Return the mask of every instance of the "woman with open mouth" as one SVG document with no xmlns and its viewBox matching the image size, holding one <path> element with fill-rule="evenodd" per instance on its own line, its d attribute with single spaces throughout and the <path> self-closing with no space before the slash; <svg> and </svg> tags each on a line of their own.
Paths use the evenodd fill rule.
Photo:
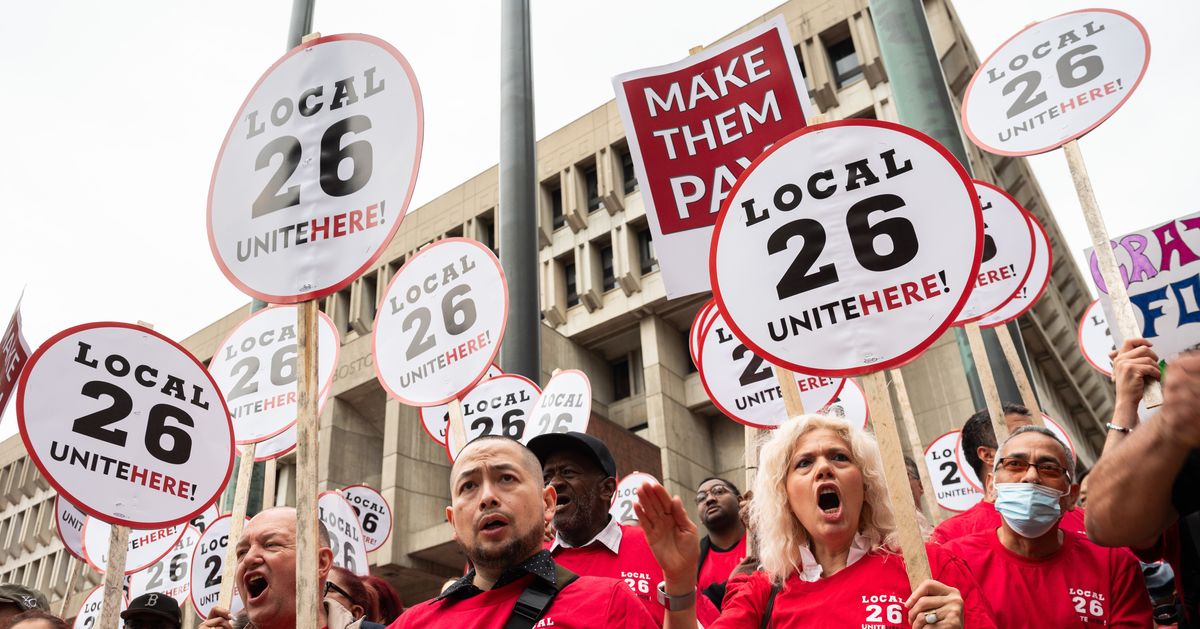
<svg viewBox="0 0 1200 629">
<path fill-rule="evenodd" d="M 885 483 L 877 444 L 871 435 L 839 419 L 807 414 L 790 420 L 778 427 L 762 447 L 750 515 L 760 566 L 753 574 L 735 574 L 729 581 L 721 617 L 707 629 L 815 627 L 840 627 L 968 629 L 996 627 L 992 615 L 965 563 L 938 546 L 926 545 L 933 577 L 914 590 L 910 587 L 895 532 L 895 520 Z M 671 498 L 662 487 L 646 485 L 639 489 L 638 516 L 665 576 L 664 595 L 677 597 L 695 584 L 699 540 L 679 498 Z M 695 628 L 694 607 L 669 614 L 667 628 Z"/>
</svg>

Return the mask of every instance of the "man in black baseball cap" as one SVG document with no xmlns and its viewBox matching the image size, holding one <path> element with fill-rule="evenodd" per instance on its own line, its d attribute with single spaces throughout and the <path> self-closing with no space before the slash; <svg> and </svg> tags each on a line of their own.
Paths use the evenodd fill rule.
<svg viewBox="0 0 1200 629">
<path fill-rule="evenodd" d="M 181 629 L 181 611 L 179 605 L 172 597 L 158 593 L 147 593 L 136 598 L 131 601 L 126 611 L 121 612 L 120 616 L 124 621 L 123 629 Z"/>
<path fill-rule="evenodd" d="M 16 584 L 0 584 L 0 622 L 31 609 L 38 608 L 49 611 L 49 606 L 45 595 L 35 590 Z"/>
</svg>

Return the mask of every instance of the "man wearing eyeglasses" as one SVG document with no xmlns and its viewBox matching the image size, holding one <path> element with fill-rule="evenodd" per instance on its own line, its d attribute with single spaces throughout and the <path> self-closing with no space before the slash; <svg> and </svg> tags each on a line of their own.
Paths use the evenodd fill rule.
<svg viewBox="0 0 1200 629">
<path fill-rule="evenodd" d="M 701 541 L 700 560 L 697 586 L 700 592 L 708 597 L 719 609 L 725 593 L 725 584 L 731 573 L 746 556 L 746 528 L 741 519 L 740 512 L 743 500 L 738 488 L 730 481 L 716 477 L 710 477 L 703 480 L 697 490 L 695 501 L 701 522 L 707 530 L 707 534 Z"/>
<path fill-rule="evenodd" d="M 998 627 L 1047 627 L 1064 628 L 1106 627 L 1152 628 L 1151 608 L 1140 566 L 1128 549 L 1097 547 L 1080 534 L 1058 527 L 1064 513 L 1074 509 L 1079 486 L 1072 483 L 1073 457 L 1067 446 L 1052 432 L 1042 427 L 1027 426 L 1017 429 L 998 449 L 988 490 L 1001 517 L 1000 528 L 959 538 L 946 544 L 946 548 L 970 565 L 996 616 Z"/>
</svg>

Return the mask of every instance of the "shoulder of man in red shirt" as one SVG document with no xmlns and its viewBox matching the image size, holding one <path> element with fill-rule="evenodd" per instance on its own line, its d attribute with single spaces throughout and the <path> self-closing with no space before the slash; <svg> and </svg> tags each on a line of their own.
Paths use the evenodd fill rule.
<svg viewBox="0 0 1200 629">
<path fill-rule="evenodd" d="M 958 589 L 964 602 L 964 627 L 996 627 L 995 615 L 983 592 L 968 565 L 956 554 L 942 546 L 934 543 L 926 543 L 926 550 L 933 579 Z"/>
</svg>

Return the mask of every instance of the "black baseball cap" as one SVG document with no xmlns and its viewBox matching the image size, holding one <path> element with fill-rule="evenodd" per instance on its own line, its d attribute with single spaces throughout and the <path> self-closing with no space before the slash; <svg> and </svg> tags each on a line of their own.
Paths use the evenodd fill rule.
<svg viewBox="0 0 1200 629">
<path fill-rule="evenodd" d="M 552 454 L 565 450 L 573 450 L 585 453 L 597 464 L 607 477 L 616 477 L 617 472 L 615 462 L 607 446 L 600 440 L 593 436 L 578 432 L 568 432 L 564 433 L 550 433 L 537 436 L 529 441 L 528 447 L 537 457 L 543 465 Z"/>
<path fill-rule="evenodd" d="M 23 611 L 38 608 L 49 611 L 49 606 L 45 595 L 38 591 L 17 584 L 7 583 L 0 586 L 0 604 L 10 604 L 15 605 Z"/>
<path fill-rule="evenodd" d="M 120 617 L 125 620 L 135 615 L 148 614 L 160 616 L 174 622 L 176 627 L 180 627 L 182 622 L 180 607 L 174 599 L 166 594 L 156 593 L 148 593 L 137 597 L 131 601 L 126 611 L 121 612 Z"/>
</svg>

